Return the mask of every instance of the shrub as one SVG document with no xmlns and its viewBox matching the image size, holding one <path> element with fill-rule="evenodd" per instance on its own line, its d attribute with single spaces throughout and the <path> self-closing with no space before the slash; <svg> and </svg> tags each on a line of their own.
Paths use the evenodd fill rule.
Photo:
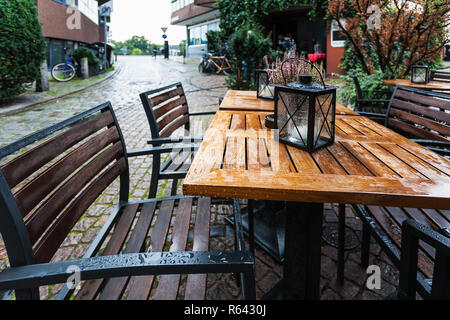
<svg viewBox="0 0 450 320">
<path fill-rule="evenodd" d="M 143 53 L 143 51 L 142 50 L 138 48 L 134 48 L 131 54 L 132 55 L 142 55 Z"/>
<path fill-rule="evenodd" d="M 272 44 L 270 38 L 264 37 L 261 31 L 257 27 L 253 28 L 247 25 L 238 28 L 235 33 L 231 36 L 229 43 L 233 58 L 231 62 L 233 74 L 226 80 L 229 88 L 241 90 L 256 90 L 256 82 L 255 75 L 256 69 L 260 66 L 264 56 L 270 53 Z"/>
<path fill-rule="evenodd" d="M 24 85 L 31 83 L 40 76 L 40 64 L 45 58 L 46 45 L 43 37 L 35 3 L 35 0 L 2 0 L 0 3 L 0 102 L 8 100 L 24 91 Z"/>
<path fill-rule="evenodd" d="M 100 60 L 96 56 L 93 51 L 88 48 L 84 47 L 79 47 L 74 51 L 73 56 L 79 65 L 80 64 L 82 58 L 87 58 L 88 60 L 88 64 L 90 65 L 94 65 L 99 64 Z"/>
</svg>

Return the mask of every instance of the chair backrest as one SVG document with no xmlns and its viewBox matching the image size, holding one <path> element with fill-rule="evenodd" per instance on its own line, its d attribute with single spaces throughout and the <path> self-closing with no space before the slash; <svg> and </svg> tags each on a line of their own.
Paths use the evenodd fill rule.
<svg viewBox="0 0 450 320">
<path fill-rule="evenodd" d="M 426 288 L 427 294 L 424 298 L 439 299 L 450 300 L 450 238 L 433 230 L 429 227 L 419 223 L 412 219 L 407 219 L 402 224 L 401 257 L 400 267 L 399 294 L 398 298 L 405 299 L 414 300 L 416 296 L 418 263 L 418 257 L 419 241 L 422 241 L 435 249 L 435 254 L 433 275 L 433 279 L 431 284 L 431 288 Z"/>
<path fill-rule="evenodd" d="M 142 102 L 149 122 L 152 138 L 169 137 L 174 131 L 183 126 L 189 132 L 189 109 L 182 85 L 180 82 L 161 88 L 141 93 L 140 96 Z"/>
<path fill-rule="evenodd" d="M 394 90 L 393 97 L 389 105 L 385 125 L 401 133 L 410 138 L 415 138 L 448 142 L 450 135 L 450 95 L 434 92 L 398 86 Z"/>
<path fill-rule="evenodd" d="M 121 131 L 110 103 L 109 102 L 35 133 L 0 149 L 0 231 L 4 240 L 11 266 L 49 262 L 74 226 L 83 214 L 116 178 L 120 176 L 120 201 L 128 201 L 129 172 L 125 146 Z M 26 151 L 16 155 L 24 147 Z"/>
<path fill-rule="evenodd" d="M 432 81 L 450 82 L 450 72 L 446 72 L 433 70 L 432 72 L 431 70 L 431 77 L 430 77 Z"/>
<path fill-rule="evenodd" d="M 349 75 L 353 80 L 355 85 L 356 95 L 356 99 L 358 100 L 363 99 L 362 93 L 359 81 L 357 75 L 352 70 L 349 74 Z"/>
</svg>

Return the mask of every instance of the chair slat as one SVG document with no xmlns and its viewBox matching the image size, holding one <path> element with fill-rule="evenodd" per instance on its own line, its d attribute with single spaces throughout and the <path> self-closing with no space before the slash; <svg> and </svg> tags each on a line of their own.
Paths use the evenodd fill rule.
<svg viewBox="0 0 450 320">
<path fill-rule="evenodd" d="M 136 224 L 135 228 L 132 233 L 124 251 L 125 254 L 130 253 L 141 252 L 145 244 L 145 242 L 154 214 L 156 207 L 156 201 L 151 203 L 145 203 L 143 206 Z M 108 280 L 100 296 L 100 299 L 105 300 L 116 300 L 120 299 L 125 289 L 130 277 L 122 277 L 118 278 L 113 278 Z"/>
<path fill-rule="evenodd" d="M 11 189 L 25 179 L 44 165 L 68 149 L 89 136 L 114 122 L 113 118 L 110 112 L 105 112 L 99 115 L 75 125 L 66 131 L 59 134 L 48 141 L 36 147 L 22 155 L 5 164 L 2 169 Z"/>
<path fill-rule="evenodd" d="M 430 120 L 422 116 L 417 115 L 406 112 L 395 108 L 391 108 L 390 115 L 395 116 L 401 119 L 417 124 L 421 125 L 428 129 L 436 131 L 445 136 L 450 136 L 450 127 L 444 124 L 436 122 L 437 121 Z"/>
<path fill-rule="evenodd" d="M 397 99 L 393 99 L 392 103 L 392 107 L 408 111 L 410 111 L 429 117 L 429 118 L 447 122 L 448 123 L 450 123 L 450 113 L 442 112 L 442 111 L 423 106 L 410 102 Z"/>
<path fill-rule="evenodd" d="M 159 132 L 160 137 L 168 137 L 176 130 L 182 126 L 189 123 L 189 116 L 187 115 L 180 117 L 173 121 L 167 126 L 162 130 Z"/>
<path fill-rule="evenodd" d="M 156 108 L 152 108 L 155 115 L 156 119 L 158 119 L 173 109 L 179 106 L 187 106 L 186 96 L 182 96 L 174 100 L 168 102 Z"/>
<path fill-rule="evenodd" d="M 155 106 L 159 105 L 161 103 L 177 96 L 179 96 L 183 95 L 183 91 L 182 88 L 177 86 L 176 88 L 148 98 L 150 100 L 152 105 Z"/>
<path fill-rule="evenodd" d="M 96 178 L 81 194 L 76 200 L 72 202 L 66 210 L 56 220 L 52 227 L 36 245 L 35 254 L 36 263 L 41 263 L 48 262 L 56 251 L 74 225 L 85 211 L 95 200 L 119 175 L 125 171 L 127 167 L 125 158 L 121 158 L 111 167 Z"/>
<path fill-rule="evenodd" d="M 195 221 L 193 244 L 193 251 L 205 251 L 209 250 L 209 231 L 211 198 L 202 197 L 198 199 L 197 210 Z M 185 300 L 195 300 L 204 299 L 206 294 L 206 274 L 190 274 L 187 278 L 185 296 Z"/>
<path fill-rule="evenodd" d="M 174 207 L 174 200 L 167 200 L 162 202 L 151 236 L 150 242 L 150 246 L 147 251 L 152 252 L 159 252 L 163 251 L 167 236 Z M 148 299 L 153 283 L 155 276 L 138 276 L 134 277 L 128 296 L 128 299 L 133 300 L 144 300 Z"/>
<path fill-rule="evenodd" d="M 170 251 L 185 251 L 188 237 L 190 220 L 192 209 L 192 198 L 185 198 L 180 200 L 180 202 L 176 212 L 175 222 L 173 227 Z M 180 283 L 180 277 L 179 273 L 174 275 L 160 275 L 154 298 L 156 300 L 176 300 Z"/>
<path fill-rule="evenodd" d="M 430 96 L 420 94 L 404 90 L 403 90 L 399 88 L 396 93 L 395 97 L 413 101 L 417 103 L 420 103 L 425 105 L 430 106 L 441 108 L 446 110 L 450 110 L 450 101 Z"/>
<path fill-rule="evenodd" d="M 160 132 L 176 119 L 184 115 L 188 115 L 188 109 L 186 105 L 178 107 L 175 109 L 173 109 L 157 122 L 158 128 Z"/>
<path fill-rule="evenodd" d="M 122 248 L 133 222 L 135 216 L 138 209 L 138 205 L 129 205 L 124 208 L 119 220 L 114 228 L 114 232 L 105 249 L 102 255 L 106 256 L 111 255 L 119 254 Z M 81 290 L 77 293 L 76 299 L 85 300 L 92 300 L 96 297 L 100 290 L 101 286 L 106 279 L 96 279 L 94 280 L 88 280 L 83 286 Z"/>
<path fill-rule="evenodd" d="M 99 173 L 106 165 L 110 163 L 115 159 L 123 155 L 122 143 L 118 142 L 106 150 L 77 173 L 61 186 L 51 197 L 41 204 L 33 214 L 29 218 L 26 222 L 27 229 L 32 245 L 38 240 L 48 227 L 73 198 L 79 193 L 80 187 L 85 185 Z"/>
<path fill-rule="evenodd" d="M 414 135 L 415 137 L 419 137 L 425 139 L 433 140 L 442 141 L 448 142 L 449 140 L 443 137 L 431 132 L 406 123 L 397 119 L 389 118 L 388 121 L 388 126 L 391 128 L 397 129 L 410 134 Z"/>
<path fill-rule="evenodd" d="M 79 168 L 90 158 L 108 145 L 119 140 L 119 135 L 116 127 L 112 127 L 96 136 L 69 154 L 46 170 L 28 183 L 15 194 L 16 199 L 22 212 L 23 216 L 27 215 L 30 211 L 35 206 L 58 185 Z"/>
</svg>

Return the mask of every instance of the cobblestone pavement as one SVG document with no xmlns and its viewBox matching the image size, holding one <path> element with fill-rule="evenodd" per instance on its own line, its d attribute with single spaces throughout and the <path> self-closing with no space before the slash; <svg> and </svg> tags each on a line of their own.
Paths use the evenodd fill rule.
<svg viewBox="0 0 450 320">
<path fill-rule="evenodd" d="M 216 110 L 218 106 L 218 98 L 226 93 L 224 76 L 199 74 L 195 65 L 163 60 L 154 60 L 150 57 L 119 57 L 120 70 L 114 77 L 81 93 L 69 96 L 54 102 L 41 105 L 32 110 L 11 116 L 0 118 L 0 146 L 8 143 L 108 100 L 112 102 L 124 135 L 128 149 L 142 148 L 146 146 L 146 139 L 150 136 L 148 124 L 139 99 L 139 93 L 178 81 L 182 82 L 190 107 L 193 111 L 206 110 Z M 382 299 L 395 290 L 398 280 L 398 272 L 377 245 L 372 245 L 370 263 L 380 266 L 382 275 L 381 290 L 366 290 L 366 271 L 359 266 L 359 247 L 346 252 L 345 282 L 342 287 L 336 284 L 337 250 L 324 242 L 322 247 L 321 288 L 321 299 Z M 76 259 L 82 256 L 108 216 L 112 203 L 117 203 L 118 182 L 116 180 L 91 207 L 75 227 L 55 256 L 54 260 Z M 257 248 L 255 268 L 258 298 L 270 289 L 282 276 L 282 266 L 261 250 Z M 231 213 L 231 207 L 224 205 L 218 205 L 212 209 L 211 222 L 214 232 L 211 242 L 211 249 L 233 249 L 234 238 L 224 218 Z M 139 157 L 130 161 L 131 191 L 132 201 L 147 198 L 151 169 L 151 158 Z M 241 299 L 240 289 L 233 275 L 209 275 L 207 299 Z M 204 116 L 190 126 L 194 129 L 193 135 L 201 135 L 211 120 L 213 116 Z M 362 224 L 349 207 L 347 213 L 347 225 L 359 233 Z M 323 221 L 327 224 L 336 223 L 336 205 L 327 204 Z M 63 285 L 41 287 L 41 299 L 52 299 Z M 158 196 L 170 195 L 171 183 L 167 181 L 161 181 Z M 0 244 L 0 270 L 4 269 L 8 264 L 4 248 Z M 177 191 L 181 194 L 181 180 Z"/>
</svg>

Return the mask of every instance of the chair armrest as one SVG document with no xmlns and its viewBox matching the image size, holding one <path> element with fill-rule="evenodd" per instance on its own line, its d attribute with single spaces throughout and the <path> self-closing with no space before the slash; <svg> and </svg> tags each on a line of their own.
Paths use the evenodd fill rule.
<svg viewBox="0 0 450 320">
<path fill-rule="evenodd" d="M 411 139 L 412 141 L 421 145 L 432 151 L 433 151 L 443 156 L 450 156 L 450 142 L 430 140 L 416 139 Z"/>
<path fill-rule="evenodd" d="M 7 269 L 0 273 L 0 290 L 30 288 L 60 283 L 66 283 L 73 274 L 73 269 L 77 270 L 81 281 L 95 279 L 130 276 L 169 274 L 184 274 L 188 269 L 190 274 L 217 273 L 237 273 L 245 271 L 253 267 L 253 257 L 248 251 L 206 252 L 197 251 L 193 252 L 168 252 L 138 253 L 104 256 L 68 261 L 29 265 Z"/>
<path fill-rule="evenodd" d="M 133 150 L 127 151 L 127 157 L 134 157 L 146 155 L 152 155 L 156 154 L 169 153 L 173 151 L 174 150 L 198 150 L 199 146 L 198 144 L 184 144 L 186 145 L 168 146 L 160 146 L 144 149 Z"/>
<path fill-rule="evenodd" d="M 189 116 L 196 116 L 207 115 L 211 115 L 216 114 L 216 111 L 205 111 L 203 112 L 191 112 L 190 111 Z"/>
<path fill-rule="evenodd" d="M 155 138 L 147 141 L 148 144 L 153 144 L 151 145 L 160 144 L 174 143 L 185 142 L 201 142 L 203 141 L 203 137 L 183 136 L 179 136 L 181 137 L 175 137 Z"/>
</svg>

